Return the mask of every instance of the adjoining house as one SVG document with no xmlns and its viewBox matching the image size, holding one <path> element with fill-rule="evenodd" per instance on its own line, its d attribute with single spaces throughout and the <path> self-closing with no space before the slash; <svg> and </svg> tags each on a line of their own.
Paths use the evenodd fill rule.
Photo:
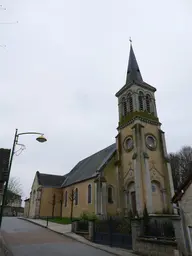
<svg viewBox="0 0 192 256">
<path fill-rule="evenodd" d="M 70 217 L 71 213 L 74 217 L 78 217 L 84 211 L 95 214 L 112 215 L 119 213 L 127 214 L 131 211 L 135 215 L 142 216 L 146 207 L 149 214 L 156 213 L 173 213 L 173 208 L 171 202 L 174 192 L 171 168 L 168 158 L 164 133 L 161 128 L 156 106 L 155 94 L 156 88 L 150 85 L 143 80 L 133 49 L 131 44 L 126 81 L 125 85 L 117 92 L 119 116 L 118 131 L 115 143 L 82 160 L 66 175 L 60 176 L 56 175 L 44 174 L 37 172 L 31 189 L 29 217 L 50 216 L 57 216 Z"/>
<path fill-rule="evenodd" d="M 46 174 L 41 173 L 37 171 L 33 182 L 32 189 L 30 194 L 29 211 L 29 217 L 33 218 L 37 218 L 41 216 L 45 217 L 48 216 L 61 216 L 62 204 L 61 206 L 62 195 L 62 191 L 61 186 L 64 181 L 66 176 Z"/>
<path fill-rule="evenodd" d="M 7 206 L 14 207 L 21 207 L 22 202 L 21 195 L 19 195 L 9 190 L 7 190 L 7 201 L 6 199 L 7 203 Z"/>
<path fill-rule="evenodd" d="M 24 217 L 29 217 L 29 208 L 30 202 L 30 198 L 28 198 L 23 201 L 25 202 L 24 209 Z"/>
<path fill-rule="evenodd" d="M 23 215 L 24 208 L 20 205 L 22 205 L 22 202 L 21 195 L 16 194 L 9 190 L 7 190 L 7 196 L 5 202 L 6 200 L 6 205 L 4 206 L 3 213 L 4 216 L 12 216 Z"/>
<path fill-rule="evenodd" d="M 172 203 L 173 203 L 178 206 L 177 207 L 179 211 L 181 217 L 180 221 L 181 227 L 182 230 L 183 228 L 183 232 L 179 231 L 182 236 L 180 240 L 181 244 L 182 242 L 184 244 L 180 247 L 184 246 L 187 250 L 187 251 L 191 253 L 190 255 L 192 255 L 192 173 L 191 173 L 184 183 L 179 187 L 172 199 Z"/>
</svg>

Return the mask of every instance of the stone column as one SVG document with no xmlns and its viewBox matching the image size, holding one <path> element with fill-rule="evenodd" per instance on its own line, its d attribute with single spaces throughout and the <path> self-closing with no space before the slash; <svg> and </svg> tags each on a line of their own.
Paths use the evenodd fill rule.
<svg viewBox="0 0 192 256">
<path fill-rule="evenodd" d="M 145 181 L 146 197 L 146 205 L 148 212 L 148 213 L 152 213 L 153 211 L 152 193 L 151 182 L 150 173 L 149 168 L 148 157 L 145 156 L 144 160 L 145 166 Z"/>
<path fill-rule="evenodd" d="M 94 233 L 94 222 L 93 221 L 89 221 L 88 225 L 88 229 L 89 233 L 88 238 L 90 241 L 93 241 Z"/>
<path fill-rule="evenodd" d="M 133 104 L 133 111 L 137 111 L 137 104 L 136 99 L 137 101 L 137 96 L 135 92 L 132 94 Z"/>
<path fill-rule="evenodd" d="M 106 215 L 107 213 L 107 191 L 106 182 L 102 182 L 102 214 Z"/>
<path fill-rule="evenodd" d="M 149 160 L 149 158 L 146 152 L 145 138 L 143 128 L 145 127 L 141 126 L 141 131 L 142 149 L 143 153 L 142 155 L 144 159 L 144 164 L 145 168 L 144 172 L 145 178 L 144 176 L 145 184 L 145 195 L 146 205 L 148 213 L 152 213 L 153 212 L 152 203 L 152 197 L 151 180 L 149 166 L 148 158 Z"/>
<path fill-rule="evenodd" d="M 119 173 L 119 168 L 120 167 L 116 166 L 116 185 L 117 183 L 116 188 L 116 196 L 117 194 L 116 198 L 117 204 L 117 208 L 120 208 L 120 192 L 119 194 L 120 190 Z"/>
<path fill-rule="evenodd" d="M 135 219 L 131 221 L 132 235 L 132 245 L 133 251 L 137 252 L 138 251 L 137 244 L 137 239 L 140 234 L 140 221 L 139 219 Z"/>
<path fill-rule="evenodd" d="M 139 106 L 138 93 L 135 93 L 135 99 L 136 107 L 136 111 L 139 111 Z"/>
<path fill-rule="evenodd" d="M 134 171 L 135 185 L 136 201 L 136 205 L 137 211 L 140 216 L 141 213 L 141 207 L 140 203 L 141 199 L 140 194 L 140 172 L 137 161 L 136 160 L 136 159 L 133 160 L 134 164 L 133 162 L 134 166 Z"/>
<path fill-rule="evenodd" d="M 166 189 L 163 189 L 161 190 L 162 194 L 163 207 L 165 211 L 167 210 L 167 206 L 166 193 Z"/>
<path fill-rule="evenodd" d="M 95 183 L 95 214 L 99 213 L 98 212 L 98 185 L 96 181 Z"/>
<path fill-rule="evenodd" d="M 134 130 L 133 137 L 136 144 L 135 147 L 137 151 L 134 153 L 132 159 L 133 159 L 134 169 L 135 188 L 136 197 L 136 201 L 137 211 L 140 217 L 142 214 L 142 206 L 141 208 L 142 197 L 141 190 L 142 192 L 141 175 L 141 152 L 140 137 L 140 133 L 139 128 L 140 130 L 140 126 L 141 125 L 137 124 L 133 127 Z"/>
<path fill-rule="evenodd" d="M 100 210 L 100 214 L 103 214 L 103 198 L 102 187 L 102 183 L 101 181 L 99 188 L 99 200 L 100 198 L 99 204 Z"/>
</svg>

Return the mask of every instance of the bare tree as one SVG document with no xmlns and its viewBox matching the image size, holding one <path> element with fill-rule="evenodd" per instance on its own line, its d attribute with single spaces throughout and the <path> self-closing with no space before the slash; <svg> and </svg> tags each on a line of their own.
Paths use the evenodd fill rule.
<svg viewBox="0 0 192 256">
<path fill-rule="evenodd" d="M 76 195 L 75 190 L 73 187 L 69 195 L 69 199 L 71 204 L 70 217 L 71 221 L 73 218 L 73 212 L 74 202 L 76 199 Z"/>
<path fill-rule="evenodd" d="M 8 187 L 5 200 L 5 205 L 8 205 L 12 203 L 16 200 L 20 198 L 21 197 L 23 193 L 21 184 L 19 179 L 15 177 L 10 177 L 8 184 Z"/>
<path fill-rule="evenodd" d="M 181 148 L 181 150 L 175 153 L 170 153 L 169 156 L 171 166 L 172 170 L 173 180 L 175 190 L 177 190 L 180 185 L 186 180 L 190 173 L 192 169 L 192 148 L 189 146 L 185 146 Z"/>
<path fill-rule="evenodd" d="M 57 195 L 53 194 L 52 199 L 53 200 L 48 202 L 52 205 L 52 218 L 54 218 L 55 207 L 56 203 L 56 196 Z"/>
</svg>

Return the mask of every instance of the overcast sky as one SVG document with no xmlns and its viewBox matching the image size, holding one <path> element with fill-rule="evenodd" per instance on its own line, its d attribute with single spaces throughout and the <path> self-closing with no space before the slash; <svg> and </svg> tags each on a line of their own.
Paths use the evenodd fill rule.
<svg viewBox="0 0 192 256">
<path fill-rule="evenodd" d="M 47 137 L 47 143 L 41 144 L 37 143 L 34 136 L 26 136 L 20 137 L 20 143 L 25 144 L 26 150 L 19 156 L 14 158 L 12 169 L 12 176 L 19 177 L 24 189 L 24 197 L 29 196 L 31 186 L 36 171 L 63 175 L 71 170 L 78 161 L 95 152 L 115 142 L 116 130 L 118 120 L 117 101 L 115 94 L 125 83 L 129 49 L 129 36 L 133 41 L 133 46 L 143 78 L 148 83 L 157 88 L 156 97 L 158 114 L 166 135 L 168 151 L 175 151 L 184 145 L 191 145 L 192 137 L 192 121 L 191 116 L 192 98 L 192 67 L 191 63 L 192 57 L 192 4 L 191 0 L 163 0 L 159 1 L 149 0 L 54 0 L 0 0 L 7 10 L 0 12 L 0 22 L 14 22 L 18 20 L 19 24 L 7 25 L 0 25 L 0 44 L 6 44 L 6 48 L 0 47 L 0 116 L 1 124 L 0 147 L 11 148 L 16 127 L 21 132 L 32 131 L 43 132 Z"/>
</svg>

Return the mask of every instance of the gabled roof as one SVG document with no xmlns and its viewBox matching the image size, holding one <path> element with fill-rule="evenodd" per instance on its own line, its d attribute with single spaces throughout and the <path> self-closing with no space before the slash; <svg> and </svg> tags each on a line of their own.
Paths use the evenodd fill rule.
<svg viewBox="0 0 192 256">
<path fill-rule="evenodd" d="M 180 200 L 181 200 L 182 196 L 184 195 L 186 191 L 192 183 L 192 171 L 191 173 L 188 177 L 183 184 L 182 183 L 180 187 L 179 187 L 175 193 L 175 194 L 172 199 L 172 202 L 175 203 Z"/>
<path fill-rule="evenodd" d="M 105 165 L 111 158 L 116 151 L 116 144 L 112 144 L 106 148 L 86 158 L 81 161 L 71 170 L 66 179 L 62 185 L 62 187 L 65 187 L 84 180 L 92 178 L 97 176 L 99 171 L 103 170 L 102 169 Z"/>
<path fill-rule="evenodd" d="M 41 173 L 38 170 L 37 172 L 37 176 L 39 185 L 42 185 L 44 187 L 61 187 L 62 184 L 66 178 L 66 175 L 57 175 Z"/>
</svg>

